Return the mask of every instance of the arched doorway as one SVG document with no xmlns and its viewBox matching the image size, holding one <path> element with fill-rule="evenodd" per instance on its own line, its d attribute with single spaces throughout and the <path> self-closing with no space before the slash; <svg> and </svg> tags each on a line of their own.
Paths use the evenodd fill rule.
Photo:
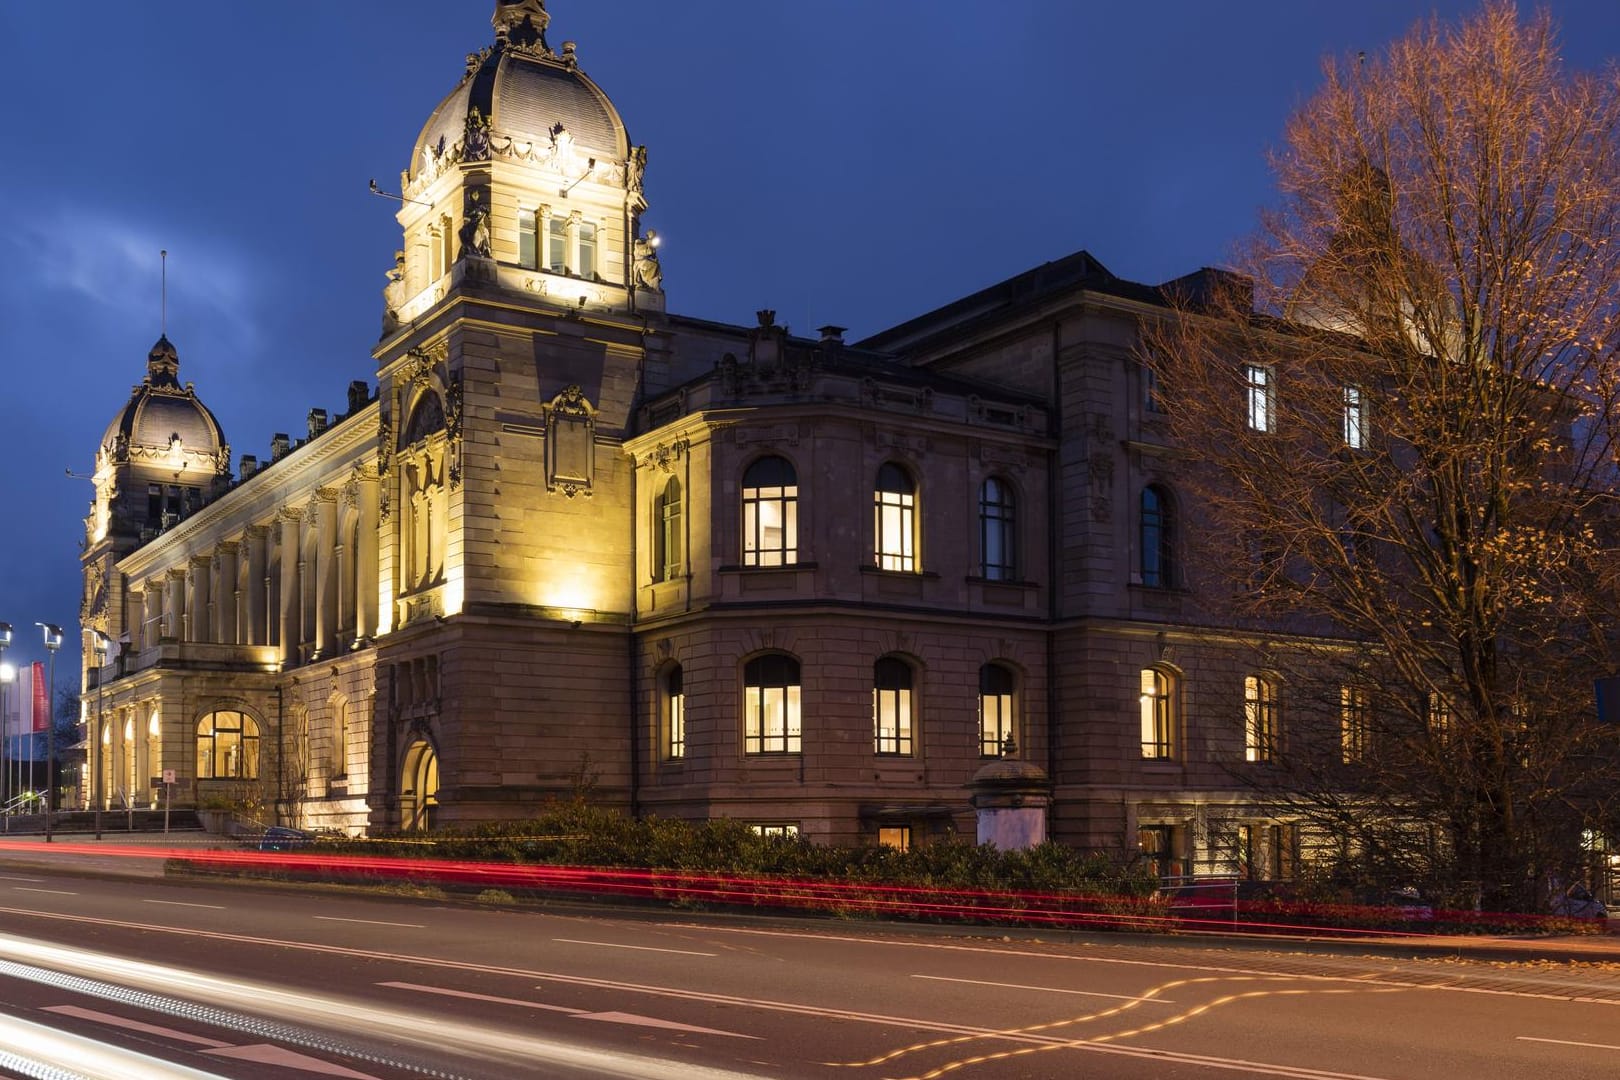
<svg viewBox="0 0 1620 1080">
<path fill-rule="evenodd" d="M 407 748 L 401 775 L 401 827 L 407 831 L 422 831 L 431 827 L 437 806 L 439 779 L 436 753 L 430 744 L 418 739 Z"/>
</svg>

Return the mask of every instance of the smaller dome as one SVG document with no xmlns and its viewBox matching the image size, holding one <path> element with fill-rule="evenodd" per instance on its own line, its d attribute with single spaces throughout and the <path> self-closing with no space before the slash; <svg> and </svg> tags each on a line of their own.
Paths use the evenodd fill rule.
<svg viewBox="0 0 1620 1080">
<path fill-rule="evenodd" d="M 182 386 L 178 381 L 179 359 L 175 346 L 163 335 L 153 347 L 148 356 L 146 379 L 134 388 L 130 400 L 107 427 L 100 448 L 115 463 L 126 463 L 133 459 L 161 460 L 181 455 L 189 462 L 201 464 L 200 459 L 206 458 L 212 472 L 227 466 L 229 449 L 219 423 L 189 385 Z"/>
</svg>

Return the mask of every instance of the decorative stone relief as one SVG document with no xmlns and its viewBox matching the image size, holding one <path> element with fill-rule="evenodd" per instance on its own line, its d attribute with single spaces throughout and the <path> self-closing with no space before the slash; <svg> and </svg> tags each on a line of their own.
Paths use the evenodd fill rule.
<svg viewBox="0 0 1620 1080">
<path fill-rule="evenodd" d="M 689 442 L 683 439 L 667 445 L 662 443 L 643 456 L 640 465 L 645 468 L 657 468 L 667 474 L 673 472 L 675 466 L 688 448 Z"/>
<path fill-rule="evenodd" d="M 488 160 L 490 155 L 490 127 L 488 119 L 477 106 L 472 106 L 466 119 L 462 159 L 466 162 L 478 162 Z"/>
<path fill-rule="evenodd" d="M 1089 459 L 1087 468 L 1090 485 L 1091 507 L 1093 520 L 1100 522 L 1108 522 L 1111 518 L 1111 507 L 1114 471 L 1114 461 L 1112 453 L 1104 451 L 1094 453 Z"/>
<path fill-rule="evenodd" d="M 582 493 L 588 497 L 593 494 L 594 474 L 594 410 L 578 385 L 572 385 L 545 407 L 547 432 L 545 450 L 547 490 L 561 493 L 570 498 Z"/>
<path fill-rule="evenodd" d="M 464 194 L 464 220 L 459 233 L 460 245 L 460 256 L 489 260 L 491 240 L 487 192 L 484 188 L 468 186 Z"/>
</svg>

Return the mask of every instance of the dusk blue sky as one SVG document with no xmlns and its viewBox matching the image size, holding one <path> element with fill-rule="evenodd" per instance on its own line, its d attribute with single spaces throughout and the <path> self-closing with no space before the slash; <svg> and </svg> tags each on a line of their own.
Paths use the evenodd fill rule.
<svg viewBox="0 0 1620 1080">
<path fill-rule="evenodd" d="M 1450 17 L 1476 7 L 1386 0 L 1102 3 L 1085 0 L 550 0 L 552 46 L 577 40 L 581 66 L 611 97 L 648 155 L 646 225 L 659 231 L 670 311 L 747 324 L 765 306 L 799 333 L 833 322 L 861 337 L 1042 262 L 1085 247 L 1119 276 L 1154 283 L 1222 261 L 1272 195 L 1265 157 L 1291 111 L 1315 89 L 1323 56 L 1378 51 L 1432 9 Z M 13 661 L 42 656 L 34 621 L 58 621 L 77 632 L 79 546 L 91 485 L 65 472 L 89 473 L 100 434 L 127 400 L 159 331 L 159 248 L 169 249 L 168 330 L 188 379 L 223 424 L 234 454 L 267 455 L 272 432 L 299 434 L 313 405 L 340 412 L 349 380 L 373 377 L 384 277 L 399 241 L 393 203 L 367 193 L 370 177 L 394 192 L 421 123 L 462 74 L 465 54 L 492 42 L 492 0 L 0 1 L 0 61 L 6 104 L 0 187 L 0 359 L 0 618 L 19 628 Z M 1620 2 L 1572 0 L 1553 5 L 1572 66 L 1598 68 L 1620 51 Z M 73 645 L 57 685 L 76 681 Z"/>
</svg>

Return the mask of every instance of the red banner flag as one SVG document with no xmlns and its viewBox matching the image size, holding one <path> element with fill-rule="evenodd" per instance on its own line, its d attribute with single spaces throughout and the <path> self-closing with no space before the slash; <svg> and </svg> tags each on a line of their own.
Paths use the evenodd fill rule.
<svg viewBox="0 0 1620 1080">
<path fill-rule="evenodd" d="M 32 731 L 39 732 L 49 730 L 50 707 L 44 662 L 36 661 L 32 665 L 33 706 Z"/>
</svg>

